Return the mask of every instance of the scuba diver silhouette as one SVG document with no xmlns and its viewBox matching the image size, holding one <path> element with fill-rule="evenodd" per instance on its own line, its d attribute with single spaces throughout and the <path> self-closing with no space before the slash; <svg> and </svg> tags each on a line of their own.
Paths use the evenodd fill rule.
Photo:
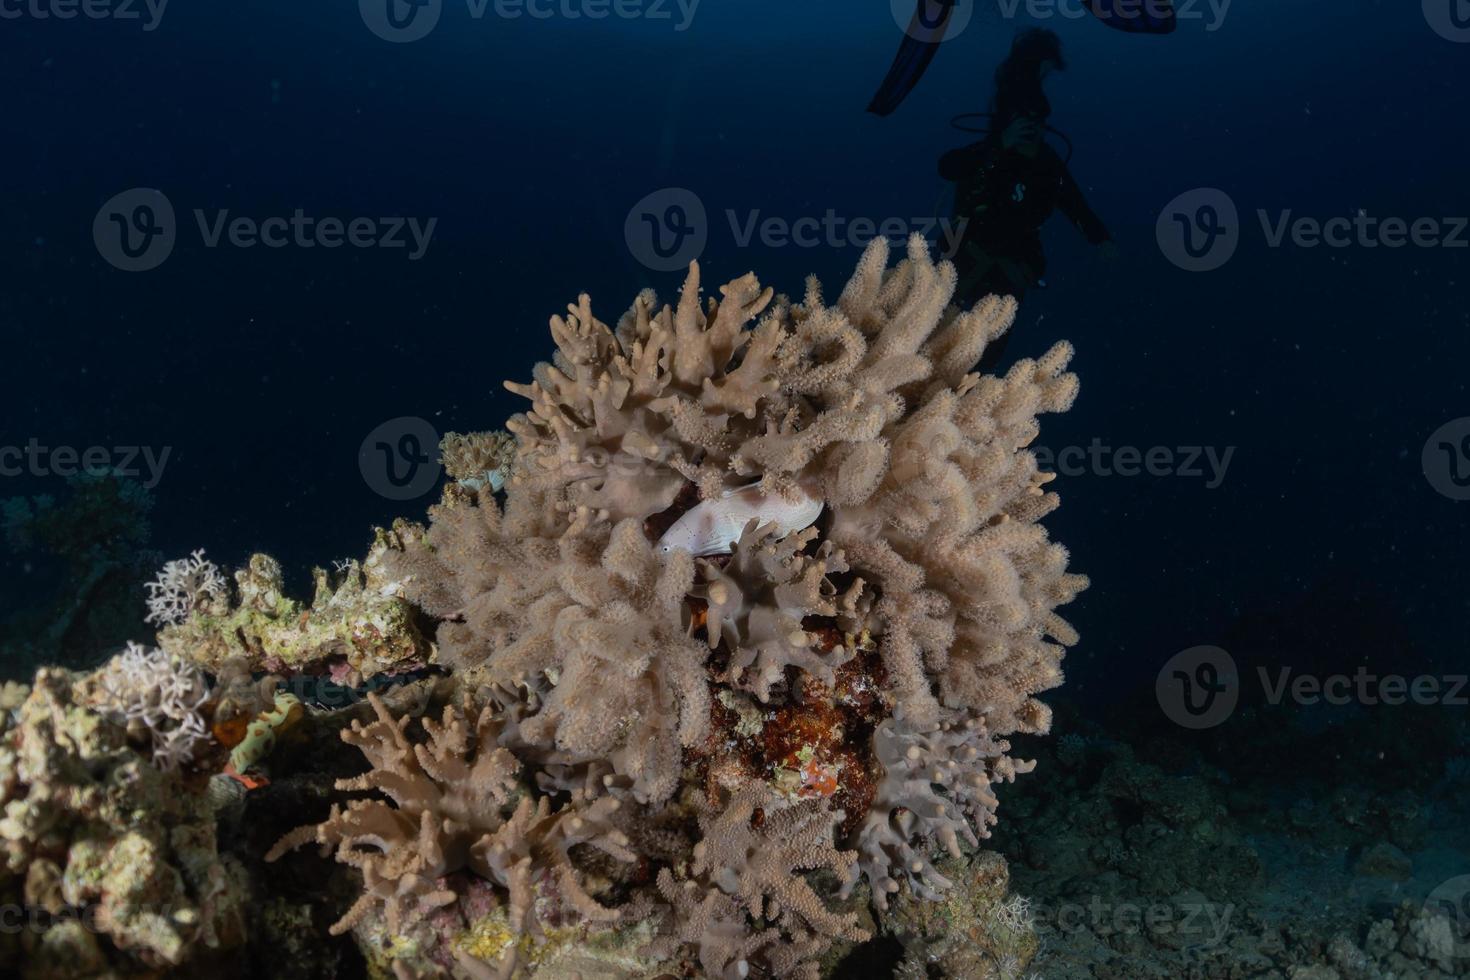
<svg viewBox="0 0 1470 980">
<path fill-rule="evenodd" d="M 916 8 L 905 31 L 905 36 L 889 69 L 868 106 L 868 111 L 880 116 L 890 115 L 919 82 L 948 34 L 956 7 L 979 0 L 916 0 Z M 1087 9 L 1102 23 L 1114 29 L 1133 34 L 1165 35 L 1174 32 L 1176 24 L 1173 0 L 1086 0 Z"/>
<path fill-rule="evenodd" d="M 942 178 L 955 183 L 955 216 L 965 224 L 952 258 L 959 276 L 954 301 L 964 308 L 991 294 L 1014 296 L 1019 302 L 1032 287 L 1043 287 L 1046 262 L 1039 229 L 1055 210 L 1060 210 L 1107 259 L 1115 258 L 1118 252 L 1104 224 L 1089 206 L 1062 156 L 1044 140 L 1051 107 L 1041 84 L 1048 72 L 1065 68 L 1059 37 L 1049 30 L 1030 29 L 1018 35 L 1006 60 L 997 69 L 988 129 L 981 140 L 943 154 L 937 167 Z M 988 346 L 982 366 L 990 367 L 998 360 L 1010 335 L 1010 330 Z M 955 117 L 957 129 L 963 120 L 982 113 Z"/>
</svg>

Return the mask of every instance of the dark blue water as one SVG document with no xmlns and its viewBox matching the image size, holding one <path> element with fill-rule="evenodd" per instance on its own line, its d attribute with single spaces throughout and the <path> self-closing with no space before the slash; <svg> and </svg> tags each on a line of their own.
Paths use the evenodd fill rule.
<svg viewBox="0 0 1470 980">
<path fill-rule="evenodd" d="M 390 45 L 367 30 L 354 3 L 313 4 L 169 5 L 152 31 L 138 21 L 10 17 L 0 20 L 3 155 L 0 321 L 5 347 L 3 444 L 170 448 L 155 494 L 153 546 L 169 557 L 203 546 L 222 564 L 269 550 L 302 578 L 308 565 L 363 552 L 373 525 L 420 514 L 431 498 L 393 503 L 364 483 L 356 454 L 365 434 L 389 418 L 421 415 L 441 431 L 495 428 L 522 403 L 500 387 L 550 352 L 546 319 L 586 289 L 603 319 L 614 320 L 642 286 L 672 295 L 680 275 L 650 271 L 631 255 L 623 224 L 635 202 L 665 187 L 692 189 L 708 211 L 707 282 L 751 271 L 792 294 L 815 271 L 835 294 L 859 247 L 741 245 L 726 216 L 924 218 L 943 197 L 935 158 L 970 138 L 948 128 L 951 115 L 985 108 L 993 69 L 1023 21 L 982 9 L 892 118 L 862 112 L 901 37 L 887 4 L 705 0 L 688 20 L 671 4 L 668 19 L 474 18 L 453 0 L 428 38 Z M 1465 183 L 1470 47 L 1435 34 L 1417 2 L 1235 3 L 1220 17 L 1201 4 L 1170 38 L 1131 37 L 1087 19 L 1050 19 L 1071 64 L 1048 83 L 1054 123 L 1073 142 L 1072 171 L 1122 249 L 1120 262 L 1104 263 L 1060 217 L 1046 227 L 1050 288 L 1025 304 L 1009 356 L 1036 355 L 1061 336 L 1076 343 L 1084 393 L 1069 416 L 1046 419 L 1042 444 L 1231 451 L 1224 477 L 1106 475 L 1096 468 L 1058 481 L 1065 504 L 1050 526 L 1095 584 L 1068 612 L 1084 636 L 1071 658 L 1071 693 L 1093 706 L 1153 675 L 1172 652 L 1201 643 L 1234 643 L 1333 668 L 1451 669 L 1466 662 L 1466 506 L 1436 491 L 1420 466 L 1425 440 L 1442 424 L 1468 414 L 1464 366 L 1470 350 L 1466 248 L 1270 247 L 1257 216 L 1449 218 L 1470 212 Z M 262 219 L 300 209 L 309 216 L 437 218 L 427 250 L 206 247 L 192 211 Z M 107 199 L 134 186 L 161 189 L 178 213 L 178 243 L 162 266 L 123 273 L 98 255 L 92 220 Z M 1160 251 L 1155 222 L 1175 196 L 1201 186 L 1225 190 L 1241 213 L 1239 251 L 1216 272 L 1186 273 Z M 57 587 L 43 558 L 7 555 L 0 573 L 18 604 Z M 6 477 L 0 495 L 66 492 L 56 477 Z"/>
</svg>

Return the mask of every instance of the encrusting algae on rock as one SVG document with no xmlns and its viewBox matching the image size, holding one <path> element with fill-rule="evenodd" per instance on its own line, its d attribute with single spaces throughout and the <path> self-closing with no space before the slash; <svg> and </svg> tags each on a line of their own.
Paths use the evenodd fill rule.
<svg viewBox="0 0 1470 980">
<path fill-rule="evenodd" d="M 285 595 L 281 565 L 268 555 L 256 554 L 235 575 L 235 598 L 221 580 L 219 591 L 190 606 L 188 613 L 160 629 L 158 643 L 165 651 L 188 657 L 214 672 L 231 663 L 243 663 L 255 670 L 279 673 L 308 671 L 333 674 L 337 679 L 359 681 L 383 673 L 397 673 L 422 667 L 430 657 L 429 644 L 420 634 L 412 607 L 373 576 L 373 555 L 362 565 L 355 561 L 343 562 L 334 576 L 321 569 L 313 570 L 315 595 L 309 606 Z"/>
</svg>

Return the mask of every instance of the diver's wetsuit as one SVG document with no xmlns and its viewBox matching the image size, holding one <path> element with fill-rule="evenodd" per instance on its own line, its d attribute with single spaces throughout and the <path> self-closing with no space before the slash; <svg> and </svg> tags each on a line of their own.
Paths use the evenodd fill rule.
<svg viewBox="0 0 1470 980">
<path fill-rule="evenodd" d="M 956 217 L 967 221 L 953 260 L 960 277 L 954 300 L 967 307 L 990 293 L 1023 298 L 1027 290 L 1042 280 L 1046 265 L 1039 228 L 1058 207 L 1079 229 L 1090 244 L 1099 245 L 1111 237 L 1099 217 L 1092 211 L 1060 156 L 1043 142 L 1034 157 L 1003 148 L 997 136 L 945 153 L 939 161 L 940 177 L 956 183 Z"/>
</svg>

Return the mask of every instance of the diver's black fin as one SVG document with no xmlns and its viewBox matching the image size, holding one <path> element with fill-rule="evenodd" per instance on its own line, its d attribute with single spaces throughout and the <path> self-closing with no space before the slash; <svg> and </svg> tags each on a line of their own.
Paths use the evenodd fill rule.
<svg viewBox="0 0 1470 980">
<path fill-rule="evenodd" d="M 1107 26 L 1130 33 L 1155 34 L 1167 34 L 1175 31 L 1176 21 L 1172 0 L 1088 0 L 1088 5 L 1092 13 Z"/>
<path fill-rule="evenodd" d="M 880 116 L 886 116 L 892 113 L 917 84 L 931 62 L 944 38 L 956 0 L 917 0 L 915 12 L 911 19 L 903 41 L 887 74 L 868 106 L 868 111 Z"/>
</svg>

